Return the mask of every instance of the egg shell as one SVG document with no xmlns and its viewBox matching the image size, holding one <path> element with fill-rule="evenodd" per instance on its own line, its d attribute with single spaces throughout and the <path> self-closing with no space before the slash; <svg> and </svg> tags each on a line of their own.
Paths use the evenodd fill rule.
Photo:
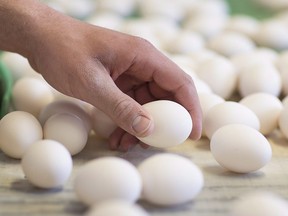
<svg viewBox="0 0 288 216">
<path fill-rule="evenodd" d="M 239 199 L 235 200 L 231 208 L 230 213 L 229 215 L 234 216 L 286 216 L 288 211 L 288 204 L 286 200 L 284 198 L 273 192 L 267 191 L 253 191 L 253 192 L 242 194 Z"/>
<path fill-rule="evenodd" d="M 230 58 L 231 61 L 235 66 L 238 72 L 239 73 L 240 73 L 244 70 L 245 72 L 245 68 L 250 68 L 254 65 L 258 65 L 264 63 L 262 62 L 274 64 L 278 58 L 278 54 L 275 51 L 268 48 L 257 48 L 250 52 L 246 53 L 242 53 L 235 55 Z"/>
<path fill-rule="evenodd" d="M 16 110 L 24 111 L 28 112 L 32 114 L 33 114 L 37 119 L 42 109 L 49 104 L 54 100 L 54 95 L 51 89 L 44 80 L 36 78 L 30 77 L 23 77 L 25 78 L 18 79 L 15 83 L 13 87 L 12 94 L 12 103 L 14 106 Z"/>
<path fill-rule="evenodd" d="M 287 93 L 288 95 L 288 85 L 287 87 L 288 81 L 288 51 L 283 51 L 279 56 L 276 62 L 276 65 L 280 73 L 282 81 L 282 91 L 286 97 Z"/>
<path fill-rule="evenodd" d="M 147 22 L 151 24 L 152 28 L 152 30 L 157 38 L 158 38 L 161 45 L 161 47 L 165 47 L 179 32 L 181 28 L 178 23 L 173 20 L 169 19 L 164 18 L 166 17 L 157 16 L 153 16 L 151 17 L 143 17 Z"/>
<path fill-rule="evenodd" d="M 198 15 L 194 15 L 191 17 L 186 19 L 183 23 L 183 28 L 189 30 L 195 31 L 201 35 L 207 40 L 218 34 L 224 29 L 227 19 L 225 16 L 216 16 L 211 14 L 209 15 L 196 14 Z"/>
<path fill-rule="evenodd" d="M 18 159 L 22 158 L 23 155 L 29 146 L 35 142 L 42 139 L 43 135 L 42 127 L 36 118 L 31 114 L 27 112 L 21 111 L 14 111 L 7 114 L 1 119 L 0 124 L 0 142 L 1 150 L 7 155 L 13 158 Z"/>
<path fill-rule="evenodd" d="M 195 66 L 195 62 L 193 60 L 189 55 L 183 54 L 174 54 L 169 56 L 169 58 L 179 66 L 183 71 L 192 76 L 196 76 L 196 73 L 194 71 Z"/>
<path fill-rule="evenodd" d="M 139 18 L 135 18 L 133 19 L 129 19 L 125 20 L 122 25 L 120 31 L 124 33 L 139 37 L 146 39 L 148 41 L 156 47 L 160 49 L 161 45 L 161 43 L 155 33 L 153 25 L 151 23 L 144 19 Z"/>
<path fill-rule="evenodd" d="M 144 104 L 143 108 L 150 113 L 153 119 L 154 123 L 154 129 L 151 135 L 144 137 L 138 137 L 139 140 L 151 146 L 162 148 L 172 147 L 183 143 L 189 136 L 191 132 L 193 126 L 192 119 L 188 111 L 181 105 L 175 102 L 167 100 L 159 100 Z"/>
<path fill-rule="evenodd" d="M 223 102 L 225 102 L 225 100 L 221 97 L 213 93 L 198 93 L 200 104 L 202 112 L 202 125 L 204 125 L 204 121 L 205 117 L 211 107 L 212 108 L 214 106 Z M 205 132 L 206 131 L 202 130 L 202 135 L 205 136 Z"/>
<path fill-rule="evenodd" d="M 107 11 L 112 12 L 121 16 L 129 16 L 133 13 L 136 8 L 138 2 L 136 1 L 138 0 L 120 0 L 116 1 L 112 0 L 97 0 L 97 7 L 98 11 Z"/>
<path fill-rule="evenodd" d="M 26 75 L 30 74 L 31 70 L 32 70 L 30 65 L 27 59 L 21 55 L 11 52 L 4 52 L 2 57 L 1 55 L 1 60 L 8 68 L 12 76 L 12 79 L 15 81 L 21 78 L 26 76 Z"/>
<path fill-rule="evenodd" d="M 271 160 L 272 154 L 272 150 L 269 141 L 257 130 L 249 126 L 241 124 L 230 124 L 222 127 L 217 130 L 213 135 L 211 139 L 210 144 L 211 152 L 216 161 L 223 167 L 231 171 L 239 173 L 246 173 L 255 171 L 263 167 Z"/>
<path fill-rule="evenodd" d="M 284 106 L 284 108 L 282 110 L 280 114 L 278 123 L 280 130 L 284 136 L 288 139 L 288 106 Z"/>
<path fill-rule="evenodd" d="M 90 132 L 92 126 L 91 125 L 91 121 L 90 117 L 84 107 L 77 102 L 75 102 L 73 98 L 70 100 L 58 100 L 54 101 L 46 106 L 42 109 L 39 115 L 39 120 L 42 126 L 44 126 L 45 122 L 53 115 L 59 113 L 69 113 L 74 115 L 80 118 L 83 122 L 88 133 L 89 132 Z"/>
<path fill-rule="evenodd" d="M 211 88 L 206 82 L 199 78 L 193 78 L 193 80 L 196 90 L 198 94 L 205 93 L 210 93 L 212 94 L 213 92 Z"/>
<path fill-rule="evenodd" d="M 205 117 L 210 108 L 212 108 L 214 106 L 223 102 L 225 102 L 225 100 L 221 97 L 213 93 L 200 93 L 198 94 L 201 108 L 202 111 L 203 121 Z"/>
<path fill-rule="evenodd" d="M 240 33 L 226 31 L 228 32 L 223 32 L 209 39 L 208 43 L 208 47 L 213 50 L 224 56 L 229 57 L 241 53 L 246 53 L 251 51 L 255 48 L 255 44 L 254 43 L 251 39 Z"/>
<path fill-rule="evenodd" d="M 148 0 L 144 1 L 139 1 L 139 13 L 142 17 L 146 17 L 157 16 L 164 17 L 167 19 L 175 20 L 176 22 L 180 21 L 184 18 L 185 14 L 185 7 L 184 9 L 180 3 L 179 5 L 179 1 L 167 0 L 160 0 L 156 1 L 152 0 Z"/>
<path fill-rule="evenodd" d="M 150 157 L 141 162 L 138 167 L 143 183 L 142 198 L 147 201 L 153 204 L 167 206 L 173 206 L 182 204 L 191 201 L 201 192 L 204 182 L 202 171 L 190 160 L 182 156 L 174 154 L 168 153 L 162 153 Z"/>
<path fill-rule="evenodd" d="M 287 64 L 288 58 L 288 51 L 285 51 L 281 52 L 275 62 L 276 62 L 276 65 L 278 69 L 280 72 L 281 74 L 282 72 L 283 71 L 287 71 L 288 69 L 288 62 Z"/>
<path fill-rule="evenodd" d="M 71 155 L 75 155 L 79 153 L 83 150 L 86 145 L 88 138 L 88 134 L 84 124 L 82 120 L 78 117 L 72 114 L 66 113 L 59 113 L 51 116 L 45 123 L 43 129 L 44 138 L 58 141 L 62 144 L 67 148 Z"/>
<path fill-rule="evenodd" d="M 117 127 L 117 124 L 108 116 L 103 112 L 96 108 L 93 108 L 91 112 L 91 115 L 92 127 L 95 133 L 99 136 L 107 139 Z"/>
<path fill-rule="evenodd" d="M 212 57 L 212 58 L 205 60 L 198 64 L 195 70 L 197 75 L 204 81 L 209 85 L 212 90 L 212 92 L 216 94 L 225 99 L 229 98 L 234 92 L 236 88 L 237 81 L 237 77 L 238 75 L 234 66 L 227 58 L 221 57 Z"/>
<path fill-rule="evenodd" d="M 122 200 L 109 200 L 93 206 L 90 209 L 85 215 L 86 216 L 110 216 L 114 215 L 121 216 L 148 216 L 148 214 L 142 207 L 137 204 L 132 203 Z"/>
<path fill-rule="evenodd" d="M 278 97 L 280 95 L 282 88 L 282 82 L 281 77 L 279 72 L 274 65 L 268 62 L 261 62 L 263 63 L 256 64 L 250 67 L 246 67 L 239 75 L 238 82 L 238 91 L 242 97 L 244 97 L 250 94 L 261 92 L 268 93 Z"/>
<path fill-rule="evenodd" d="M 208 59 L 210 59 L 214 57 L 219 57 L 219 54 L 209 49 L 205 48 L 203 48 L 203 49 L 196 52 L 192 52 L 188 55 L 186 56 L 189 56 L 191 58 L 195 65 L 196 65 Z"/>
<path fill-rule="evenodd" d="M 182 30 L 184 31 L 179 31 L 177 35 L 170 41 L 169 41 L 166 49 L 170 52 L 173 53 L 188 54 L 192 52 L 195 52 L 200 50 L 205 46 L 205 42 L 201 35 L 192 31 L 187 31 Z"/>
<path fill-rule="evenodd" d="M 278 126 L 278 122 L 280 114 L 283 108 L 283 105 L 279 98 L 273 95 L 266 93 L 255 93 L 242 98 L 239 102 L 239 103 L 244 105 L 253 111 L 257 116 L 260 122 L 260 132 L 265 135 L 267 135 L 273 132 Z"/>
<path fill-rule="evenodd" d="M 238 32 L 243 34 L 249 37 L 250 38 L 254 38 L 254 36 L 256 33 L 259 26 L 260 25 L 258 20 L 257 20 L 253 17 L 245 15 L 234 15 L 230 17 L 230 18 L 227 22 L 226 27 L 225 25 L 225 30 Z"/>
<path fill-rule="evenodd" d="M 99 12 L 86 20 L 86 22 L 90 23 L 90 24 L 103 27 L 114 30 L 118 30 L 119 31 L 123 22 L 123 18 L 119 15 L 116 14 L 112 12 L 104 11 L 106 12 L 100 12 L 99 10 Z"/>
<path fill-rule="evenodd" d="M 254 112 L 245 106 L 236 102 L 231 101 L 227 101 L 216 105 L 209 109 L 205 117 L 204 122 L 204 127 L 205 133 L 210 140 L 212 136 L 215 131 L 221 127 L 226 125 L 229 124 L 237 124 L 235 123 L 243 124 L 247 125 L 257 130 L 261 129 L 260 128 L 260 122 L 258 118 Z"/>
<path fill-rule="evenodd" d="M 274 19 L 276 20 L 268 20 L 264 22 L 262 22 L 255 36 L 256 43 L 260 45 L 261 46 L 267 47 L 281 51 L 287 49 L 288 47 L 288 37 L 287 39 L 288 31 L 287 26 L 282 22 L 278 20 Z"/>
<path fill-rule="evenodd" d="M 227 17 L 229 14 L 229 7 L 225 1 L 219 0 L 206 0 L 204 1 L 197 1 L 194 3 L 194 7 L 190 10 L 190 14 L 189 15 L 193 17 L 193 16 L 198 15 L 208 16 L 212 15 L 216 17 L 222 16 Z"/>
<path fill-rule="evenodd" d="M 79 200 L 88 205 L 91 205 L 99 203 L 103 201 L 114 199 L 119 199 L 124 200 L 131 203 L 136 201 L 140 196 L 142 187 L 142 183 L 140 175 L 137 170 L 136 167 L 127 160 L 115 157 L 104 157 L 102 158 L 94 159 L 85 164 L 81 167 L 76 175 L 74 182 L 74 190 Z"/>
<path fill-rule="evenodd" d="M 22 168 L 25 175 L 29 182 L 35 186 L 48 189 L 55 188 L 63 187 L 71 175 L 73 164 L 71 156 L 67 149 L 60 143 L 56 141 L 52 140 L 41 140 L 32 144 L 27 150 L 24 154 L 21 163 Z"/>
<path fill-rule="evenodd" d="M 63 7 L 66 14 L 75 18 L 80 19 L 85 19 L 90 16 L 95 12 L 96 6 L 95 1 L 91 0 L 60 0 L 62 7 Z"/>
</svg>

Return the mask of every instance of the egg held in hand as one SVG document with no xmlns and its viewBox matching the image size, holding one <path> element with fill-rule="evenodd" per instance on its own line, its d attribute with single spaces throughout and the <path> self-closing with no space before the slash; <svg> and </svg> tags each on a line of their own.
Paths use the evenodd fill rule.
<svg viewBox="0 0 288 216">
<path fill-rule="evenodd" d="M 149 112 L 153 118 L 154 122 L 154 129 L 151 135 L 144 137 L 138 137 L 139 140 L 148 145 L 160 148 L 165 148 L 175 146 L 180 144 L 184 142 L 189 136 L 191 132 L 193 125 L 192 119 L 188 111 L 181 105 L 175 102 L 167 100 L 161 100 L 157 101 L 153 101 L 143 105 L 143 108 Z"/>
</svg>

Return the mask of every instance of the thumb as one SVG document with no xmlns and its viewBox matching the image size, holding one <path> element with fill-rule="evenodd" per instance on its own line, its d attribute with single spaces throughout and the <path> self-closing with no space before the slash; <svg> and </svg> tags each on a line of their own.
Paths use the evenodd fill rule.
<svg viewBox="0 0 288 216">
<path fill-rule="evenodd" d="M 103 85 L 97 89 L 97 96 L 98 100 L 93 105 L 100 109 L 105 113 L 120 127 L 129 133 L 137 137 L 143 137 L 147 136 L 151 134 L 154 128 L 154 124 L 152 116 L 138 103 L 132 98 L 126 94 L 121 91 L 116 85 L 112 79 L 106 79 L 105 85 Z"/>
<path fill-rule="evenodd" d="M 113 98 L 116 100 L 111 100 L 111 106 L 108 106 L 111 108 L 110 115 L 113 120 L 122 128 L 131 134 L 138 137 L 144 137 L 150 135 L 153 130 L 154 126 L 153 120 L 151 116 L 148 112 L 143 109 L 143 107 L 134 100 L 127 95 L 124 94 L 119 96 L 118 98 Z"/>
</svg>

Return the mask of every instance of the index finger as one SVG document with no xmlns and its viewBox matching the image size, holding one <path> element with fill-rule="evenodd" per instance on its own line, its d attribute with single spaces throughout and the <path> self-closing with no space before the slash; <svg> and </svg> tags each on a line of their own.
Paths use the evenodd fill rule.
<svg viewBox="0 0 288 216">
<path fill-rule="evenodd" d="M 156 82 L 155 83 L 162 89 L 171 93 L 176 102 L 180 104 L 187 109 L 191 116 L 193 121 L 193 129 L 190 135 L 191 138 L 195 140 L 201 138 L 202 122 L 202 113 L 200 104 L 197 92 L 193 81 L 191 76 L 187 75 L 183 70 L 167 57 L 155 48 L 149 45 L 145 50 L 142 49 L 141 55 L 136 58 L 133 71 L 137 73 L 137 77 L 143 80 Z"/>
</svg>

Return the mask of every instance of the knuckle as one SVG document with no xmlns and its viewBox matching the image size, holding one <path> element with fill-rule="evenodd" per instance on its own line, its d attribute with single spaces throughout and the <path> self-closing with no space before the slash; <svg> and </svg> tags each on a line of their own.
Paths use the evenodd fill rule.
<svg viewBox="0 0 288 216">
<path fill-rule="evenodd" d="M 130 114 L 131 114 L 133 110 L 133 106 L 129 100 L 127 99 L 121 99 L 123 100 L 118 100 L 114 107 L 113 112 L 113 116 L 117 119 L 118 119 L 123 122 L 127 122 Z"/>
<path fill-rule="evenodd" d="M 144 49 L 145 50 L 149 49 L 154 48 L 154 47 L 151 42 L 144 38 L 136 36 L 134 36 L 134 41 L 137 47 L 142 50 Z"/>
</svg>

